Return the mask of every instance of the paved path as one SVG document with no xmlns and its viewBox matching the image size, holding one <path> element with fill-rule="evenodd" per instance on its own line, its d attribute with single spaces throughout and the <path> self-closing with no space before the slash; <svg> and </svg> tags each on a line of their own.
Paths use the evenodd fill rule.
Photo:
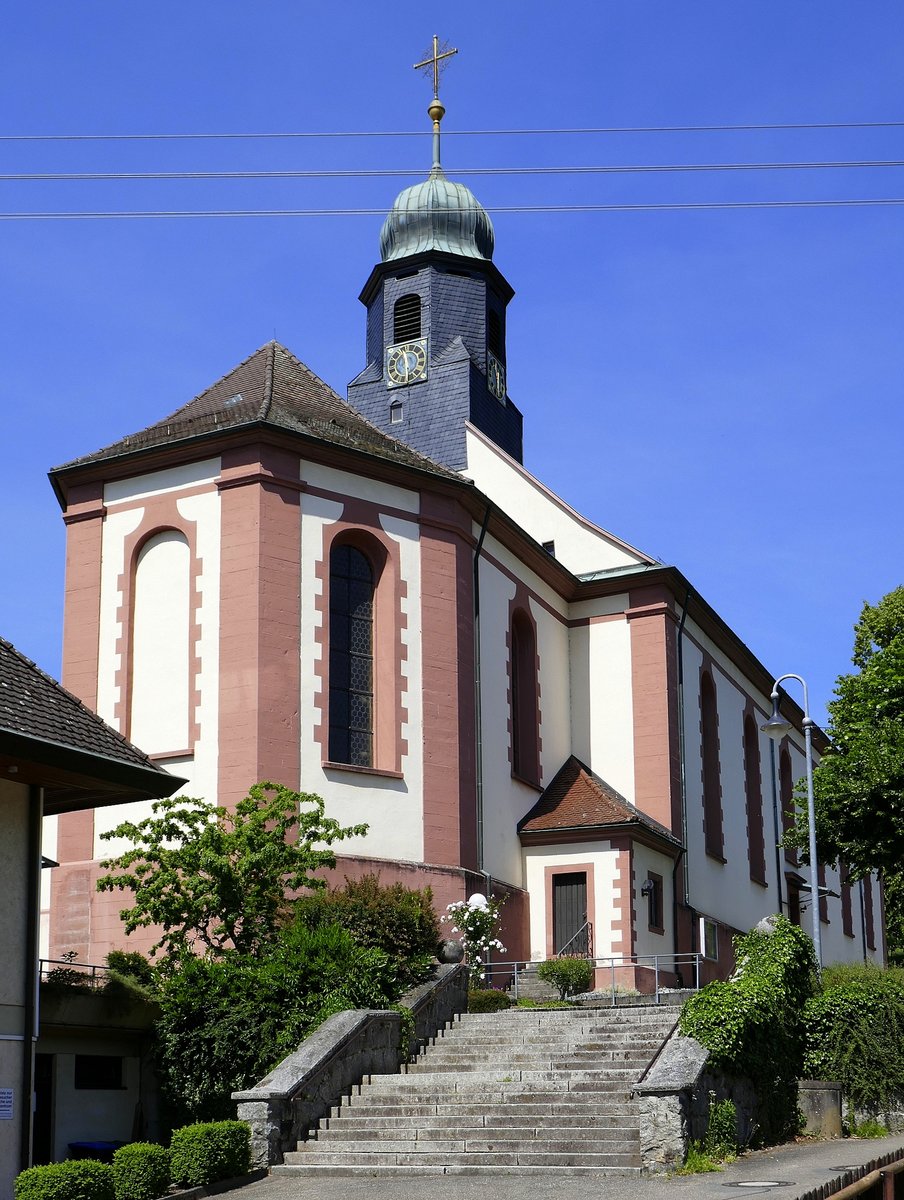
<svg viewBox="0 0 904 1200">
<path fill-rule="evenodd" d="M 684 1177 L 660 1178 L 614 1177 L 599 1179 L 550 1175 L 498 1175 L 488 1174 L 445 1176 L 434 1174 L 412 1177 L 268 1178 L 230 1193 L 238 1200 L 307 1200 L 316 1195 L 317 1200 L 459 1200 L 523 1200 L 527 1191 L 533 1200 L 546 1200 L 570 1191 L 605 1200 L 732 1200 L 733 1193 L 773 1194 L 778 1200 L 795 1200 L 815 1188 L 832 1182 L 840 1189 L 846 1170 L 864 1167 L 886 1154 L 904 1155 L 904 1134 L 873 1140 L 848 1139 L 792 1145 L 751 1153 L 717 1173 Z"/>
</svg>

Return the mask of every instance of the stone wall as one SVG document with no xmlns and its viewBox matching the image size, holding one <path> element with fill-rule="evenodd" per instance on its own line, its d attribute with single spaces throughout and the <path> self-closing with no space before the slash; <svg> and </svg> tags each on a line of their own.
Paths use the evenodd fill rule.
<svg viewBox="0 0 904 1200">
<path fill-rule="evenodd" d="M 259 1168 L 281 1163 L 285 1152 L 294 1148 L 311 1127 L 368 1075 L 398 1073 L 400 1063 L 418 1050 L 467 1005 L 467 969 L 460 964 L 437 965 L 432 979 L 404 996 L 401 1003 L 411 1010 L 415 1024 L 410 1046 L 402 1048 L 402 1019 L 395 1010 L 351 1010 L 333 1015 L 253 1088 L 231 1094 L 237 1104 L 239 1118 L 251 1126 L 253 1165 Z"/>
</svg>

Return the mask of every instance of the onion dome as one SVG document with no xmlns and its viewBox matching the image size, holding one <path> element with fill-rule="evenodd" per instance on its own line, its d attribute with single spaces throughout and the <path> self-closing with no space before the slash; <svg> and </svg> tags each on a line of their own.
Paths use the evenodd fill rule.
<svg viewBox="0 0 904 1200">
<path fill-rule="evenodd" d="M 396 199 L 384 223 L 380 237 L 381 260 L 386 262 L 429 250 L 438 250 L 466 257 L 491 260 L 494 247 L 494 231 L 489 215 L 466 185 L 447 180 L 440 162 L 439 143 L 439 128 L 444 109 L 435 98 L 428 111 L 434 122 L 434 160 L 432 169 L 426 180 L 403 190 Z"/>
</svg>

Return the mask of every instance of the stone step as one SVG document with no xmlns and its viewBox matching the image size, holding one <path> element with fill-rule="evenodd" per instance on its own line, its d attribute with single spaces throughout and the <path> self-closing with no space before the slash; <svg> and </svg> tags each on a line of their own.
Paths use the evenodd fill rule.
<svg viewBox="0 0 904 1200">
<path fill-rule="evenodd" d="M 403 1130 L 413 1129 L 417 1137 L 438 1141 L 472 1138 L 546 1140 L 554 1132 L 558 1138 L 568 1139 L 592 1137 L 594 1143 L 640 1139 L 635 1120 L 606 1126 L 572 1115 L 535 1124 L 525 1124 L 525 1117 L 518 1116 L 492 1118 L 462 1117 L 451 1123 L 447 1117 L 325 1117 L 310 1140 L 322 1141 L 338 1139 L 342 1141 L 375 1141 L 386 1136 L 402 1136 Z"/>
<path fill-rule="evenodd" d="M 508 1151 L 462 1152 L 455 1154 L 439 1151 L 397 1151 L 376 1152 L 369 1150 L 360 1154 L 369 1170 L 385 1166 L 502 1166 L 531 1166 L 553 1168 L 565 1166 L 587 1166 L 623 1168 L 640 1166 L 639 1155 L 625 1154 L 588 1153 L 581 1151 L 536 1151 L 521 1148 Z M 340 1167 L 363 1165 L 354 1161 L 355 1153 L 309 1154 L 305 1149 L 287 1153 L 284 1160 L 289 1166 L 318 1165 L 330 1165 Z"/>
<path fill-rule="evenodd" d="M 555 1053 L 547 1049 L 528 1051 L 524 1050 L 506 1054 L 505 1064 L 523 1066 L 533 1064 L 551 1068 L 568 1069 L 598 1065 L 603 1066 L 648 1065 L 651 1056 L 650 1052 L 636 1051 L 627 1049 L 590 1051 L 571 1049 L 563 1053 Z M 409 1072 L 411 1067 L 422 1064 L 431 1065 L 437 1070 L 440 1064 L 457 1069 L 475 1069 L 475 1057 L 463 1048 L 454 1050 L 437 1047 L 428 1054 L 423 1054 L 406 1068 Z"/>
<path fill-rule="evenodd" d="M 401 1165 L 342 1164 L 333 1165 L 312 1161 L 301 1164 L 280 1164 L 270 1168 L 270 1175 L 287 1177 L 328 1178 L 380 1177 L 390 1179 L 446 1176 L 516 1176 L 524 1179 L 533 1176 L 549 1178 L 550 1165 L 537 1166 L 523 1164 L 515 1166 L 488 1165 L 475 1155 L 474 1161 L 428 1165 L 422 1163 Z M 640 1166 L 576 1166 L 559 1164 L 555 1166 L 556 1177 L 605 1178 L 642 1175 Z"/>
<path fill-rule="evenodd" d="M 549 1084 L 564 1088 L 572 1087 L 577 1083 L 619 1084 L 623 1087 L 637 1078 L 637 1071 L 626 1068 L 564 1070 L 552 1069 L 537 1069 L 503 1066 L 495 1070 L 477 1069 L 466 1071 L 451 1069 L 432 1070 L 429 1061 L 420 1066 L 414 1063 L 405 1074 L 371 1076 L 369 1084 L 357 1085 L 385 1093 L 386 1089 L 401 1089 L 409 1092 L 415 1088 L 431 1088 L 459 1090 L 486 1087 L 498 1088 L 510 1084 Z"/>
<path fill-rule="evenodd" d="M 337 1133 L 347 1129 L 359 1130 L 361 1136 L 380 1136 L 382 1131 L 397 1128 L 402 1122 L 411 1121 L 420 1129 L 441 1131 L 446 1129 L 500 1132 L 509 1128 L 527 1131 L 536 1130 L 555 1124 L 556 1128 L 585 1131 L 595 1139 L 636 1129 L 637 1121 L 635 1116 L 622 1110 L 612 1114 L 587 1114 L 583 1111 L 576 1113 L 558 1114 L 542 1106 L 542 1111 L 532 1116 L 524 1113 L 521 1107 L 514 1113 L 501 1113 L 495 1110 L 469 1116 L 458 1112 L 454 1124 L 448 1116 L 429 1112 L 375 1116 L 371 1111 L 356 1115 L 350 1110 L 341 1110 L 340 1115 L 324 1118 L 318 1128 Z"/>
<path fill-rule="evenodd" d="M 486 1136 L 449 1138 L 389 1136 L 376 1141 L 367 1139 L 315 1139 L 300 1143 L 296 1153 L 322 1156 L 350 1155 L 444 1153 L 452 1155 L 464 1153 L 517 1153 L 523 1148 L 535 1153 L 577 1154 L 590 1152 L 622 1157 L 638 1154 L 640 1147 L 639 1134 L 633 1138 L 624 1138 L 616 1142 L 610 1141 L 589 1143 L 586 1138 L 560 1137 L 555 1130 L 551 1136 L 527 1139 L 513 1137 L 499 1138 Z"/>
<path fill-rule="evenodd" d="M 599 1121 L 615 1119 L 631 1111 L 630 1099 L 607 1092 L 603 1098 L 573 1093 L 571 1100 L 562 1100 L 561 1095 L 538 1095 L 512 1103 L 506 1116 L 516 1116 L 520 1119 L 551 1116 L 557 1117 L 595 1115 Z M 331 1111 L 330 1118 L 338 1117 L 340 1112 L 381 1117 L 413 1117 L 437 1115 L 452 1121 L 464 1117 L 500 1115 L 501 1098 L 487 1099 L 480 1102 L 469 1101 L 463 1096 L 458 1103 L 445 1100 L 435 1102 L 427 1099 L 396 1103 L 360 1102 Z"/>
</svg>

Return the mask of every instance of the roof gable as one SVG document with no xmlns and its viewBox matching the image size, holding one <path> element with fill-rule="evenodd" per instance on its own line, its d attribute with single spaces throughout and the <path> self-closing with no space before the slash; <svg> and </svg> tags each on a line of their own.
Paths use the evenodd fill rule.
<svg viewBox="0 0 904 1200">
<path fill-rule="evenodd" d="M 666 840 L 674 845 L 680 844 L 669 830 L 640 810 L 572 755 L 566 761 L 518 826 L 519 834 L 535 834 L 577 829 L 596 830 L 607 827 L 633 825 L 640 826 L 660 840 Z"/>
<path fill-rule="evenodd" d="M 101 449 L 55 468 L 50 475 L 77 467 L 106 461 L 198 437 L 260 424 L 372 454 L 447 478 L 460 477 L 377 429 L 281 344 L 272 340 L 199 395 L 158 422 Z"/>
</svg>

